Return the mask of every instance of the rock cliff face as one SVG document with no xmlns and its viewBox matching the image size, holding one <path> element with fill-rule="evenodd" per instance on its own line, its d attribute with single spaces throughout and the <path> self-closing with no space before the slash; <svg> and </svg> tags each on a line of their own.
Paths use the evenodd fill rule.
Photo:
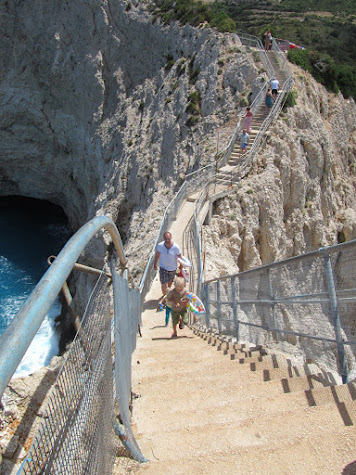
<svg viewBox="0 0 356 475">
<path fill-rule="evenodd" d="M 353 100 L 344 100 L 342 95 L 328 94 L 325 88 L 315 82 L 309 75 L 298 68 L 294 68 L 295 88 L 298 94 L 297 105 L 283 113 L 269 130 L 265 145 L 255 157 L 251 173 L 243 180 L 235 193 L 215 204 L 215 213 L 211 226 L 204 226 L 207 249 L 207 266 L 208 277 L 214 277 L 218 274 L 234 273 L 337 243 L 356 238 L 356 108 Z"/>
<path fill-rule="evenodd" d="M 0 194 L 27 196 L 51 201 L 65 210 L 74 231 L 97 214 L 109 214 L 116 222 L 125 242 L 131 237 L 130 224 L 136 213 L 145 212 L 152 206 L 162 215 L 164 198 L 154 199 L 157 192 L 169 198 L 181 182 L 185 174 L 203 165 L 215 151 L 209 137 L 236 112 L 250 84 L 259 74 L 251 54 L 245 52 L 236 36 L 219 35 L 207 29 L 152 24 L 152 18 L 133 1 L 129 8 L 124 1 L 96 0 L 61 2 L 37 0 L 31 3 L 9 0 L 1 4 L 0 17 L 4 55 L 1 59 L 0 104 Z"/>
</svg>

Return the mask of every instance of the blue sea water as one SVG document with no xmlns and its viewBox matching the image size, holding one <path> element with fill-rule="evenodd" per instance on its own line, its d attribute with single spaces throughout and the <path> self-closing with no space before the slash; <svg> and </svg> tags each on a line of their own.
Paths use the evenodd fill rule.
<svg viewBox="0 0 356 475">
<path fill-rule="evenodd" d="M 38 200 L 20 199 L 13 200 L 7 199 L 0 199 L 0 206 L 0 335 L 2 334 L 21 308 L 34 288 L 48 268 L 47 259 L 50 255 L 57 255 L 70 237 L 70 231 L 65 216 L 56 209 L 48 205 L 40 205 Z M 59 336 L 55 330 L 55 318 L 60 314 L 61 306 L 57 299 L 42 324 L 35 338 L 23 358 L 14 376 L 24 376 L 49 363 L 52 357 L 58 353 L 58 346 Z"/>
</svg>

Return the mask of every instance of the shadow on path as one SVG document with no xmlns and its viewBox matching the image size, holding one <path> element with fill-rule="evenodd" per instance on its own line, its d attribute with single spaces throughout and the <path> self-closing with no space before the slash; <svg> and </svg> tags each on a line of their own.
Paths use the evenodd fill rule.
<svg viewBox="0 0 356 475">
<path fill-rule="evenodd" d="M 161 340 L 163 340 L 176 341 L 180 339 L 192 339 L 195 337 L 193 336 L 189 336 L 183 335 L 179 336 L 179 335 L 175 338 L 170 337 L 172 336 L 164 337 L 154 337 L 153 336 L 152 341 Z"/>
<path fill-rule="evenodd" d="M 356 475 L 356 461 L 352 462 L 343 468 L 342 475 Z"/>
<path fill-rule="evenodd" d="M 155 309 L 159 306 L 158 305 L 159 300 L 163 297 L 160 297 L 160 298 L 148 300 L 144 302 L 143 309 L 146 310 L 150 310 Z"/>
</svg>

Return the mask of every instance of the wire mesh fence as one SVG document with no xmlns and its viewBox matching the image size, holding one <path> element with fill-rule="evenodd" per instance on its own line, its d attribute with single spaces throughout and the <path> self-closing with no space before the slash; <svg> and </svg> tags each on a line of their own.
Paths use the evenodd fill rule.
<svg viewBox="0 0 356 475">
<path fill-rule="evenodd" d="M 115 427 L 124 445 L 129 451 L 135 460 L 141 462 L 146 461 L 137 443 L 132 430 L 131 423 L 132 389 L 132 354 L 136 347 L 136 338 L 138 326 L 141 322 L 140 302 L 141 298 L 140 294 L 137 289 L 129 288 L 128 280 L 117 274 L 112 264 L 112 272 L 114 291 L 114 311 L 115 315 L 114 328 L 115 350 L 115 390 L 118 409 L 118 419 L 115 423 Z"/>
<path fill-rule="evenodd" d="M 156 274 L 154 267 L 154 259 L 157 245 L 163 238 L 164 232 L 170 229 L 178 214 L 180 208 L 186 199 L 197 190 L 201 189 L 202 185 L 208 181 L 215 171 L 213 165 L 209 165 L 205 167 L 187 175 L 185 181 L 182 186 L 166 208 L 159 230 L 142 278 L 140 283 L 141 301 L 143 303 L 145 297 L 151 285 Z"/>
<path fill-rule="evenodd" d="M 322 368 L 340 374 L 344 382 L 356 376 L 355 350 L 356 346 L 356 265 L 356 240 L 349 243 L 337 245 L 242 273 L 207 282 L 203 285 L 204 301 L 207 311 L 205 316 L 196 317 L 195 322 L 217 332 L 234 337 L 239 341 L 281 349 L 300 357 L 305 361 L 313 361 Z"/>
<path fill-rule="evenodd" d="M 114 407 L 112 365 L 111 318 L 112 287 L 105 273 L 102 273 L 97 282 L 87 306 L 80 328 L 62 367 L 50 395 L 38 430 L 28 454 L 21 467 L 19 474 L 85 474 L 110 474 L 119 441 L 114 432 Z"/>
</svg>

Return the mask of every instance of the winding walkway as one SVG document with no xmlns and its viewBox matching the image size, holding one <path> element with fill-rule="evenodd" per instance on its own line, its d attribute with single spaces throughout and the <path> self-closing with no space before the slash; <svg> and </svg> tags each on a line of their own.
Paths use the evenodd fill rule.
<svg viewBox="0 0 356 475">
<path fill-rule="evenodd" d="M 157 304 L 161 291 L 157 275 L 147 296 L 142 317 L 142 338 L 138 339 L 137 348 L 133 356 L 133 392 L 139 396 L 133 403 L 133 423 L 138 444 L 149 462 L 144 464 L 117 464 L 114 474 L 129 473 L 163 475 L 228 474 L 265 475 L 356 475 L 356 405 L 356 384 L 340 385 L 331 374 L 324 373 L 314 365 L 299 365 L 280 354 L 268 354 L 264 348 L 249 348 L 221 340 L 216 336 L 188 327 L 178 331 L 178 339 L 171 339 L 171 323 L 165 328 L 164 312 L 156 313 Z M 194 201 L 186 201 L 182 207 L 171 230 L 175 242 L 183 246 L 183 233 L 193 213 Z M 221 183 L 222 189 L 228 185 Z"/>
<path fill-rule="evenodd" d="M 250 474 L 336 475 L 356 473 L 355 450 L 356 435 L 355 384 L 333 386 L 331 376 L 310 365 L 299 366 L 280 355 L 269 355 L 261 348 L 249 349 L 225 343 L 212 336 L 186 327 L 180 331 L 177 339 L 170 339 L 172 328 L 164 326 L 164 312 L 156 313 L 157 301 L 161 293 L 157 277 L 146 300 L 142 326 L 142 338 L 138 339 L 137 349 L 133 356 L 133 391 L 140 396 L 134 400 L 133 417 L 138 444 L 149 462 L 135 468 L 135 473 L 160 475 L 231 474 L 239 473 Z M 192 203 L 186 202 L 172 228 L 175 241 L 182 245 L 182 233 L 190 217 Z"/>
</svg>

